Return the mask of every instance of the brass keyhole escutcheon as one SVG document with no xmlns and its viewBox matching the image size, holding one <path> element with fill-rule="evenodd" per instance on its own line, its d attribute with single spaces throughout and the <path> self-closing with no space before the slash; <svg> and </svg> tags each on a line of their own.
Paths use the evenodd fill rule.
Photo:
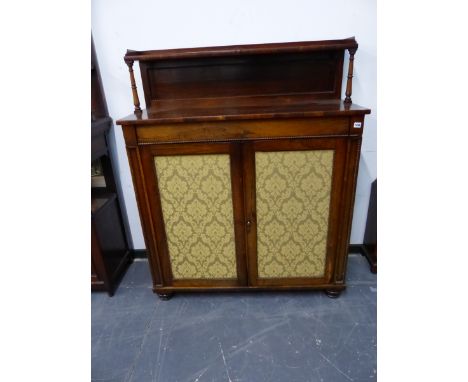
<svg viewBox="0 0 468 382">
<path fill-rule="evenodd" d="M 249 218 L 246 222 L 247 233 L 248 232 L 250 232 L 251 225 L 251 221 Z"/>
</svg>

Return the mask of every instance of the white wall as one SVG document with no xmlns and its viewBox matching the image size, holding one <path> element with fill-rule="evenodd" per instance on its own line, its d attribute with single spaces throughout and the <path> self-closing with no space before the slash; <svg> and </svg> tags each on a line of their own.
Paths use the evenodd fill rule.
<svg viewBox="0 0 468 382">
<path fill-rule="evenodd" d="M 359 44 L 355 60 L 352 102 L 372 108 L 372 114 L 366 118 L 351 239 L 351 243 L 362 243 L 365 226 L 370 189 L 370 184 L 376 176 L 376 4 L 374 0 L 302 0 L 276 1 L 272 0 L 228 1 L 199 0 L 195 1 L 119 0 L 92 0 L 92 30 L 110 115 L 114 121 L 131 113 L 133 108 L 128 69 L 123 60 L 126 49 L 144 50 L 258 43 L 335 39 L 355 36 Z M 134 249 L 145 248 L 122 132 L 119 126 L 115 126 L 111 134 L 111 147 L 119 176 L 122 194 Z M 134 66 L 142 108 L 144 100 L 138 65 Z"/>
</svg>

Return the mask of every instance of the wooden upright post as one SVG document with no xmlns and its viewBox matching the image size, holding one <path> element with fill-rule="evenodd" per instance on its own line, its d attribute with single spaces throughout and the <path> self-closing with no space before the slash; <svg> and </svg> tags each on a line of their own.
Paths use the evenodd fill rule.
<svg viewBox="0 0 468 382">
<path fill-rule="evenodd" d="M 127 65 L 129 69 L 131 85 L 133 97 L 133 100 L 135 108 L 134 112 L 137 113 L 141 113 L 142 111 L 140 107 L 140 103 L 139 99 L 133 71 L 133 65 L 134 61 L 132 60 L 124 60 Z"/>
<path fill-rule="evenodd" d="M 345 95 L 346 95 L 344 102 L 346 104 L 351 104 L 352 102 L 351 96 L 352 94 L 352 83 L 353 73 L 354 55 L 357 50 L 357 46 L 356 48 L 352 48 L 348 49 L 350 55 L 349 59 L 349 63 L 347 81 L 346 91 Z"/>
</svg>

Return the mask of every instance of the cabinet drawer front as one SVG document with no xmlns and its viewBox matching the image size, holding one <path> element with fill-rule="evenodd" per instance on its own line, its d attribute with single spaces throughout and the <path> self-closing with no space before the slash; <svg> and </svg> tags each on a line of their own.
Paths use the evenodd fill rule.
<svg viewBox="0 0 468 382">
<path fill-rule="evenodd" d="M 327 242 L 334 150 L 306 150 L 308 151 L 255 152 L 256 182 L 257 244 L 258 278 L 264 278 L 324 277 L 327 248 Z"/>
<path fill-rule="evenodd" d="M 164 125 L 145 126 L 136 128 L 137 140 L 139 144 L 149 144 L 185 142 L 252 140 L 261 139 L 284 138 L 307 136 L 349 135 L 349 118 L 333 118 L 319 119 L 309 118 L 305 119 L 250 121 L 226 121 L 217 123 L 213 122 L 199 123 L 191 123 Z"/>
</svg>

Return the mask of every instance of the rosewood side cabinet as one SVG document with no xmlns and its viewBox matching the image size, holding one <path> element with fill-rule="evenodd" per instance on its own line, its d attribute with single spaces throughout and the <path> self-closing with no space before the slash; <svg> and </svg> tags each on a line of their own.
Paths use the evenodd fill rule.
<svg viewBox="0 0 468 382">
<path fill-rule="evenodd" d="M 153 290 L 162 298 L 169 298 L 174 292 L 213 291 L 322 289 L 331 297 L 337 297 L 344 288 L 349 240 L 364 118 L 370 111 L 351 102 L 354 56 L 359 45 L 353 38 L 338 40 L 146 51 L 127 51 L 124 59 L 129 69 L 135 111 L 117 122 L 123 129 L 153 280 Z M 141 109 L 133 71 L 134 61 L 139 63 L 147 109 Z M 345 99 L 341 99 L 344 66 L 347 73 Z M 345 50 L 349 50 L 349 60 L 344 60 Z"/>
</svg>

